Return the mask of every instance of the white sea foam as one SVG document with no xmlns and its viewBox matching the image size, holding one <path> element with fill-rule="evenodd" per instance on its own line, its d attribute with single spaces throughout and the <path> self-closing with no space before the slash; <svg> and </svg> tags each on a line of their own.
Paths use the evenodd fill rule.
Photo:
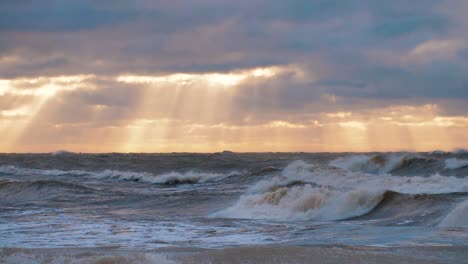
<svg viewBox="0 0 468 264">
<path fill-rule="evenodd" d="M 383 198 L 386 191 L 413 194 L 429 194 L 463 192 L 468 191 L 468 183 L 465 179 L 453 177 L 446 177 L 437 174 L 429 177 L 403 177 L 386 174 L 376 175 L 359 172 L 354 172 L 332 169 L 325 169 L 300 161 L 295 161 L 286 167 L 280 175 L 267 180 L 262 180 L 253 186 L 232 206 L 214 214 L 215 217 L 277 219 L 303 220 L 307 219 L 322 220 L 336 220 L 361 215 L 373 209 Z"/>
<path fill-rule="evenodd" d="M 468 166 L 468 160 L 463 160 L 455 158 L 453 158 L 445 160 L 445 169 L 452 170 L 463 168 Z"/>
<path fill-rule="evenodd" d="M 281 174 L 288 181 L 301 181 L 312 182 L 320 185 L 331 186 L 335 188 L 362 188 L 370 190 L 383 189 L 396 192 L 412 194 L 432 194 L 443 193 L 464 192 L 468 191 L 468 181 L 463 178 L 459 178 L 451 176 L 443 176 L 436 174 L 427 177 L 415 176 L 393 176 L 390 174 L 384 174 L 376 175 L 359 172 L 352 172 L 337 170 L 333 170 L 317 168 L 313 170 L 308 170 L 310 165 L 303 166 L 302 162 L 293 162 L 288 166 L 294 166 L 301 173 L 291 174 Z"/>
<path fill-rule="evenodd" d="M 260 219 L 302 220 L 313 219 L 322 221 L 343 219 L 364 214 L 373 209 L 383 198 L 384 192 L 360 190 L 353 190 L 346 192 L 335 191 L 327 188 L 317 188 L 310 185 L 302 185 L 304 186 L 283 187 L 263 193 L 257 194 L 249 194 L 241 196 L 240 200 L 233 206 L 214 214 L 217 217 Z"/>
<path fill-rule="evenodd" d="M 51 154 L 55 156 L 58 155 L 68 154 L 72 154 L 74 153 L 66 150 L 58 150 L 51 153 Z"/>
<path fill-rule="evenodd" d="M 71 170 L 67 171 L 54 169 L 50 170 L 34 169 L 20 168 L 13 166 L 0 166 L 0 173 L 16 175 L 31 175 L 54 176 L 84 176 L 97 179 L 113 179 L 133 181 L 143 182 L 157 184 L 191 183 L 201 183 L 211 181 L 216 181 L 224 179 L 224 178 L 240 174 L 237 172 L 221 173 L 199 172 L 192 171 L 184 172 L 172 172 L 160 174 L 155 174 L 144 172 L 121 171 L 111 170 L 106 170 L 97 172 L 78 170 Z"/>
<path fill-rule="evenodd" d="M 438 227 L 447 227 L 464 228 L 468 228 L 468 200 L 465 200 L 465 201 L 456 206 L 441 222 Z"/>
<path fill-rule="evenodd" d="M 91 175 L 97 178 L 108 178 L 124 180 L 144 182 L 151 183 L 159 184 L 188 183 L 201 183 L 209 181 L 216 181 L 221 180 L 227 177 L 238 174 L 236 172 L 226 173 L 214 173 L 198 172 L 190 171 L 182 173 L 176 172 L 172 172 L 156 175 L 151 173 L 139 172 L 124 172 L 118 171 L 107 170 Z"/>
<path fill-rule="evenodd" d="M 329 165 L 333 167 L 338 168 L 349 171 L 355 172 L 378 173 L 387 173 L 400 166 L 407 156 L 394 154 L 394 155 L 383 156 L 381 155 L 370 156 L 366 155 L 354 155 L 346 157 L 341 157 L 330 162 Z"/>
</svg>

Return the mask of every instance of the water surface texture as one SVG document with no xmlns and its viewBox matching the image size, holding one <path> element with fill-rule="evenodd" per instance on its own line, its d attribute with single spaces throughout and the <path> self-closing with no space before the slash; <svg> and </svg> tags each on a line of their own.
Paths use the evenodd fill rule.
<svg viewBox="0 0 468 264">
<path fill-rule="evenodd" d="M 92 248 L 110 248 L 124 251 L 141 250 L 158 250 L 172 248 L 197 248 L 201 250 L 260 247 L 267 251 L 274 247 L 283 250 L 304 250 L 303 246 L 338 247 L 404 248 L 414 249 L 432 247 L 457 253 L 446 258 L 461 263 L 467 259 L 468 229 L 468 154 L 462 151 L 454 153 L 343 153 L 339 154 L 275 153 L 243 154 L 228 152 L 209 154 L 80 154 L 61 152 L 50 154 L 0 154 L 0 237 L 1 257 L 11 256 L 13 248 L 18 250 L 39 249 L 46 250 Z"/>
</svg>

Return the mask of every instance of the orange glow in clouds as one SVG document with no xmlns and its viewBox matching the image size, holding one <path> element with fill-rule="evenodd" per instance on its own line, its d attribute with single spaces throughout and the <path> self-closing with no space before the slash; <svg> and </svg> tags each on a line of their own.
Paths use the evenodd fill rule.
<svg viewBox="0 0 468 264">
<path fill-rule="evenodd" d="M 137 102 L 131 106 L 93 101 L 92 93 L 100 90 L 96 76 L 91 75 L 47 77 L 11 80 L 0 80 L 0 97 L 9 98 L 8 103 L 2 103 L 0 113 L 1 152 L 48 152 L 61 149 L 79 152 L 212 152 L 228 149 L 235 151 L 393 151 L 399 150 L 426 151 L 437 149 L 450 150 L 457 148 L 468 148 L 468 116 L 443 116 L 437 104 L 410 105 L 398 105 L 365 111 L 303 112 L 299 118 L 292 118 L 287 114 L 272 115 L 268 120 L 255 118 L 255 112 L 240 119 L 237 115 L 242 109 L 233 101 L 240 87 L 251 82 L 257 83 L 266 82 L 281 74 L 291 74 L 300 79 L 314 79 L 293 66 L 276 66 L 223 73 L 178 73 L 155 76 L 125 75 L 101 78 L 118 84 L 129 85 L 126 89 L 134 89 L 139 91 Z M 339 103 L 336 96 L 324 93 L 323 98 L 333 104 Z M 89 100 L 82 104 L 80 100 Z M 250 98 L 256 100 L 263 98 Z"/>
</svg>

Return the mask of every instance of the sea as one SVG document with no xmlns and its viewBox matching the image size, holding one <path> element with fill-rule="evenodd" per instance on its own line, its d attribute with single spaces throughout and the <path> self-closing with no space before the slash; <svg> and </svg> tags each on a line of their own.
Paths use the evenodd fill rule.
<svg viewBox="0 0 468 264">
<path fill-rule="evenodd" d="M 236 153 L 228 151 L 204 154 L 195 153 L 131 154 L 116 153 L 90 154 L 61 151 L 41 154 L 0 154 L 0 263 L 468 263 L 468 151 L 461 150 L 452 152 L 437 151 L 421 153 L 403 152 L 381 153 Z"/>
</svg>

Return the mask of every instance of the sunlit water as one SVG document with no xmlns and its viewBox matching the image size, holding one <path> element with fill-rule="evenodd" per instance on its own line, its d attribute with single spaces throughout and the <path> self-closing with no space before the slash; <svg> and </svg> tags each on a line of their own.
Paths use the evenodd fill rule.
<svg viewBox="0 0 468 264">
<path fill-rule="evenodd" d="M 237 246 L 280 245 L 335 245 L 388 247 L 401 246 L 468 246 L 468 153 L 317 154 L 292 153 L 274 154 L 240 154 L 225 152 L 212 154 L 103 154 L 97 155 L 65 153 L 33 155 L 3 154 L 0 159 L 0 247 L 31 248 L 67 248 L 112 247 L 127 250 L 150 250 L 171 247 L 223 248 Z"/>
</svg>

